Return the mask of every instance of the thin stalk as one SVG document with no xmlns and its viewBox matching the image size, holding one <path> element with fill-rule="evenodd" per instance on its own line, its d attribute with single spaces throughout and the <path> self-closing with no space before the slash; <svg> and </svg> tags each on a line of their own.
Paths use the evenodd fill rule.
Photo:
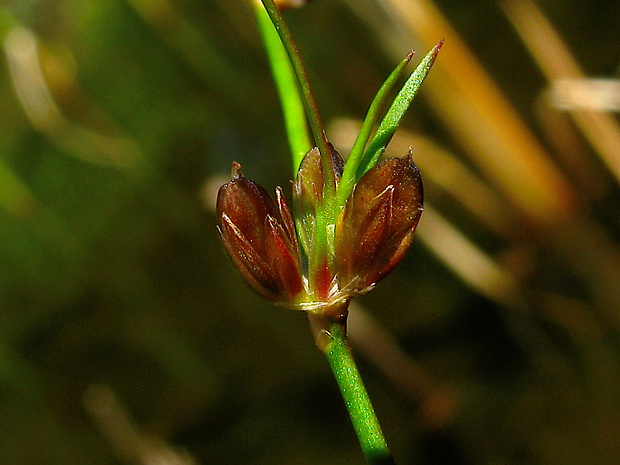
<svg viewBox="0 0 620 465">
<path fill-rule="evenodd" d="M 310 126 L 321 155 L 324 177 L 324 199 L 333 199 L 335 192 L 335 177 L 332 166 L 328 142 L 315 98 L 309 83 L 308 78 L 299 53 L 290 32 L 283 19 L 279 10 L 273 0 L 261 0 L 279 35 L 286 50 L 297 79 L 308 118 Z"/>
<path fill-rule="evenodd" d="M 329 328 L 330 340 L 323 349 L 336 379 L 346 405 L 352 423 L 368 465 L 396 465 L 384 437 L 372 405 L 352 355 L 344 330 L 340 324 L 336 323 Z"/>
<path fill-rule="evenodd" d="M 308 128 L 306 113 L 293 68 L 280 38 L 270 18 L 260 0 L 253 0 L 253 5 L 258 25 L 267 54 L 283 113 L 284 121 L 292 157 L 293 173 L 296 174 L 304 156 L 313 146 Z"/>
</svg>

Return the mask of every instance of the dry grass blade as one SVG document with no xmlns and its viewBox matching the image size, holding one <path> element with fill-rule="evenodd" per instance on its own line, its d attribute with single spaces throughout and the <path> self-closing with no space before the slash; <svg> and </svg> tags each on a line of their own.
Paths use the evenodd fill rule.
<svg viewBox="0 0 620 465">
<path fill-rule="evenodd" d="M 552 86 L 561 83 L 579 82 L 585 78 L 585 74 L 560 37 L 551 24 L 537 7 L 529 0 L 514 0 L 501 3 L 507 14 L 523 41 Z M 618 181 L 620 181 L 620 127 L 615 119 L 609 114 L 602 110 L 574 106 L 567 109 L 573 120 L 608 167 Z M 587 99 L 597 101 L 596 94 L 592 88 L 581 86 L 591 96 Z"/>
<path fill-rule="evenodd" d="M 38 38 L 32 30 L 16 25 L 7 35 L 3 44 L 7 58 L 11 78 L 18 98 L 33 127 L 46 136 L 52 142 L 67 153 L 90 163 L 112 166 L 123 169 L 133 168 L 143 163 L 142 155 L 136 143 L 129 138 L 103 134 L 69 120 L 55 100 L 44 75 Z M 58 68 L 63 66 L 59 63 L 52 63 Z"/>
</svg>

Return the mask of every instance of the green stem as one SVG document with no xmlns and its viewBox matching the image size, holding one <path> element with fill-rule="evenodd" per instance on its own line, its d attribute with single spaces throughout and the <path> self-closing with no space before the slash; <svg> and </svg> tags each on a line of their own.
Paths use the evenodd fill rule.
<svg viewBox="0 0 620 465">
<path fill-rule="evenodd" d="M 324 198 L 333 200 L 335 192 L 335 176 L 333 170 L 328 142 L 315 98 L 299 53 L 292 38 L 292 36 L 273 0 L 261 0 L 279 35 L 288 55 L 297 79 L 312 132 L 321 155 L 324 177 Z"/>
<path fill-rule="evenodd" d="M 308 151 L 313 147 L 307 124 L 306 114 L 293 68 L 280 38 L 270 18 L 260 0 L 253 0 L 253 5 L 258 25 L 269 61 L 282 108 L 286 130 L 292 157 L 293 173 L 296 174 L 303 158 Z"/>
<path fill-rule="evenodd" d="M 340 324 L 333 324 L 329 329 L 331 339 L 323 349 L 326 355 L 343 397 L 353 426 L 361 446 L 364 455 L 369 465 L 394 465 L 395 463 L 389 450 L 370 400 L 354 360 L 344 331 Z"/>
</svg>

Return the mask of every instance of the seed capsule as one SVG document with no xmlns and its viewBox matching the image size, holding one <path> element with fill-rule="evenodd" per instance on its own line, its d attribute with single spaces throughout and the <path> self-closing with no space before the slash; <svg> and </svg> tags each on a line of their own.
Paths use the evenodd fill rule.
<svg viewBox="0 0 620 465">
<path fill-rule="evenodd" d="M 338 265 L 338 274 L 341 292 L 360 294 L 367 292 L 399 263 L 413 240 L 413 235 L 423 209 L 423 188 L 420 174 L 409 153 L 405 158 L 388 158 L 365 174 L 360 180 L 349 198 L 336 226 L 336 258 Z"/>
<path fill-rule="evenodd" d="M 292 218 L 288 207 L 280 189 L 276 189 L 277 204 L 260 185 L 242 175 L 239 163 L 233 163 L 232 172 L 232 180 L 220 188 L 217 200 L 218 230 L 227 251 L 237 268 L 248 284 L 258 293 L 268 299 L 284 305 L 294 306 L 302 300 L 305 294 L 302 277 L 298 245 Z"/>
<path fill-rule="evenodd" d="M 293 187 L 293 195 L 296 218 L 298 219 L 298 230 L 304 251 L 308 255 L 312 255 L 317 207 L 323 204 L 323 196 L 324 178 L 320 150 L 315 147 L 306 154 L 299 168 Z M 329 143 L 331 162 L 337 187 L 343 171 L 344 161 L 333 145 Z"/>
</svg>

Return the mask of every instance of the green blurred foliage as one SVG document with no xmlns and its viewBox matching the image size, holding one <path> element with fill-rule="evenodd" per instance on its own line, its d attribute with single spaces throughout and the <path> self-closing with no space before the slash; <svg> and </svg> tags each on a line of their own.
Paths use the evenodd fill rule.
<svg viewBox="0 0 620 465">
<path fill-rule="evenodd" d="M 51 95 L 63 114 L 64 123 L 36 129 L 18 100 L 5 47 L 0 72 L 0 464 L 91 464 L 142 463 L 134 457 L 124 457 L 87 408 L 91 386 L 109 386 L 143 434 L 190 453 L 199 464 L 359 463 L 363 460 L 327 364 L 314 346 L 303 315 L 274 308 L 247 289 L 227 259 L 217 237 L 212 206 L 217 181 L 225 182 L 232 160 L 242 162 L 245 173 L 265 186 L 288 185 L 290 170 L 282 116 L 250 9 L 245 2 L 205 0 L 7 1 L 0 11 L 0 37 L 5 38 L 19 24 L 38 38 L 38 57 Z M 515 314 L 474 293 L 417 242 L 399 269 L 363 301 L 368 309 L 439 383 L 459 393 L 459 407 L 449 424 L 437 428 L 420 422 L 420 408 L 361 356 L 361 369 L 398 463 L 564 463 L 599 463 L 619 452 L 620 410 L 607 404 L 618 385 L 618 334 L 609 328 L 582 342 L 539 315 Z M 339 115 L 362 117 L 376 90 L 394 65 L 364 25 L 340 2 L 319 0 L 286 16 L 301 49 L 326 122 Z M 528 119 L 533 96 L 541 87 L 540 77 L 526 64 L 516 38 L 504 41 L 510 30 L 494 1 L 472 5 L 445 0 L 440 4 Z M 618 8 L 587 2 L 545 2 L 552 15 L 556 15 L 587 71 L 602 75 L 616 73 Z M 568 302 L 587 294 L 586 286 L 551 255 L 540 278 Z M 436 138 L 451 141 L 420 98 L 412 107 L 406 125 Z M 462 227 L 490 248 L 498 247 L 490 235 L 461 217 Z M 538 333 L 552 346 L 543 364 L 531 358 L 530 345 L 539 343 Z M 600 207 L 595 213 L 605 219 L 617 211 L 617 202 Z M 513 59 L 528 72 L 516 73 L 505 68 Z M 405 55 L 414 44 L 402 44 Z"/>
</svg>

